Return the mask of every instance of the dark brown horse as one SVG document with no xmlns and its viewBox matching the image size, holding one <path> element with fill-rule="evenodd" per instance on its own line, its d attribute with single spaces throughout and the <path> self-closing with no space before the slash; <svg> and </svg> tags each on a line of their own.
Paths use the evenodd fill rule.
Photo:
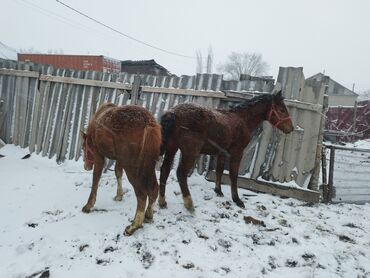
<svg viewBox="0 0 370 278">
<path fill-rule="evenodd" d="M 195 208 L 188 188 L 187 177 L 195 162 L 200 154 L 217 155 L 215 192 L 219 196 L 223 196 L 221 189 L 221 179 L 224 168 L 225 156 L 229 157 L 229 166 L 232 200 L 240 207 L 244 207 L 244 203 L 239 199 L 237 188 L 237 179 L 240 162 L 245 148 L 251 140 L 252 133 L 265 119 L 285 133 L 289 133 L 294 129 L 280 91 L 274 95 L 266 94 L 255 97 L 231 108 L 224 110 L 220 109 L 214 110 L 192 103 L 179 104 L 165 113 L 161 119 L 163 141 L 161 148 L 161 154 L 165 154 L 160 176 L 160 191 L 159 204 L 161 208 L 166 207 L 165 194 L 166 183 L 174 157 L 179 148 L 181 152 L 181 159 L 177 171 L 177 176 L 181 189 L 184 201 L 184 206 L 191 211 Z"/>
<path fill-rule="evenodd" d="M 158 195 L 158 185 L 155 174 L 155 165 L 160 153 L 161 135 L 161 128 L 149 111 L 142 107 L 133 105 L 121 106 L 117 106 L 111 103 L 107 103 L 102 105 L 94 115 L 90 123 L 86 134 L 82 132 L 84 157 L 84 166 L 87 171 L 93 169 L 93 182 L 91 192 L 87 204 L 83 207 L 82 211 L 86 213 L 90 212 L 95 203 L 96 199 L 98 184 L 103 169 L 105 157 L 116 161 L 117 193 L 115 200 L 122 200 L 123 193 L 121 181 L 123 169 L 125 170 L 130 183 L 133 185 L 137 200 L 137 208 L 134 220 L 131 225 L 127 226 L 125 230 L 125 235 L 130 235 L 136 230 L 141 227 L 144 219 L 151 221 L 153 217 L 153 206 Z M 149 200 L 148 206 L 145 212 L 147 197 Z"/>
</svg>

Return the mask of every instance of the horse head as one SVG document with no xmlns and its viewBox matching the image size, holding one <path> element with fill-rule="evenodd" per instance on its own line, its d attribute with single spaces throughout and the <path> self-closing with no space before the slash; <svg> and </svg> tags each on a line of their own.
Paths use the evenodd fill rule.
<svg viewBox="0 0 370 278">
<path fill-rule="evenodd" d="M 84 169 L 87 171 L 89 171 L 93 169 L 94 161 L 94 151 L 92 147 L 92 145 L 91 138 L 85 133 L 81 130 L 80 133 L 83 142 L 82 146 L 83 152 L 84 165 Z"/>
<path fill-rule="evenodd" d="M 273 94 L 271 107 L 268 113 L 268 120 L 273 126 L 274 127 L 279 129 L 282 131 L 286 134 L 287 134 L 293 131 L 294 129 L 290 116 L 283 99 L 281 90 L 274 94 L 274 96 Z"/>
</svg>

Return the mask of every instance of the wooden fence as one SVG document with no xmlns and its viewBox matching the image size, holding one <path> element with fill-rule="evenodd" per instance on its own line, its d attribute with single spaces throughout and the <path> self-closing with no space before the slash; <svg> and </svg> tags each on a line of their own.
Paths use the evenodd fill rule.
<svg viewBox="0 0 370 278">
<path fill-rule="evenodd" d="M 99 105 L 108 101 L 121 105 L 128 104 L 138 104 L 148 108 L 157 119 L 168 109 L 179 103 L 186 102 L 195 102 L 211 107 L 227 107 L 230 102 L 241 101 L 260 93 L 272 93 L 274 80 L 268 79 L 260 79 L 244 77 L 242 81 L 224 81 L 222 75 L 206 74 L 191 76 L 169 77 L 145 75 L 115 74 L 87 71 L 78 71 L 66 69 L 54 69 L 50 66 L 0 60 L 0 138 L 6 142 L 26 147 L 32 152 L 53 158 L 59 163 L 67 159 L 78 160 L 81 156 L 81 141 L 78 130 L 86 128 L 90 118 Z M 268 123 L 263 123 L 263 129 L 256 133 L 253 143 L 245 151 L 240 173 L 249 175 L 254 179 L 263 179 L 284 182 L 294 180 L 301 187 L 317 190 L 318 171 L 320 163 L 322 136 L 324 84 L 315 82 L 305 83 L 302 68 L 280 68 L 278 80 L 282 87 L 293 122 L 297 129 L 290 135 L 284 135 L 280 132 L 272 129 Z M 198 163 L 198 172 L 202 173 L 206 168 L 206 157 L 202 157 Z"/>
</svg>

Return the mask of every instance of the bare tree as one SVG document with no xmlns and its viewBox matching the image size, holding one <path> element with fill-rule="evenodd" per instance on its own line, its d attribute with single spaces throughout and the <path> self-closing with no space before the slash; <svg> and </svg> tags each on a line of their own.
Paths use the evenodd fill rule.
<svg viewBox="0 0 370 278">
<path fill-rule="evenodd" d="M 359 92 L 358 100 L 370 100 L 370 89 L 368 90 L 366 90 L 360 93 Z"/>
<path fill-rule="evenodd" d="M 270 66 L 262 59 L 262 55 L 258 53 L 252 53 L 244 52 L 242 53 L 232 52 L 228 57 L 227 61 L 219 66 L 218 70 L 224 74 L 226 78 L 238 80 L 241 74 L 246 74 L 254 76 L 260 76 L 266 74 Z"/>
<path fill-rule="evenodd" d="M 210 45 L 208 49 L 207 62 L 206 69 L 206 73 L 211 74 L 213 70 L 213 61 L 214 59 L 212 46 Z"/>
<path fill-rule="evenodd" d="M 202 73 L 203 71 L 203 59 L 202 54 L 200 49 L 197 49 L 196 54 L 196 60 L 197 64 L 196 65 L 196 73 Z"/>
</svg>

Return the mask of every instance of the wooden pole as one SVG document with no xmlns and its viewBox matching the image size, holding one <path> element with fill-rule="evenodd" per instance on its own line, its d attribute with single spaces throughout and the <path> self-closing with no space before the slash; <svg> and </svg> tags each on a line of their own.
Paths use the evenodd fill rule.
<svg viewBox="0 0 370 278">
<path fill-rule="evenodd" d="M 328 194 L 326 202 L 331 202 L 333 197 L 334 197 L 334 187 L 333 183 L 334 173 L 334 169 L 335 151 L 335 147 L 331 145 L 330 150 L 329 174 L 328 189 Z"/>
<path fill-rule="evenodd" d="M 354 106 L 353 121 L 352 130 L 353 134 L 352 139 L 353 143 L 356 139 L 356 126 L 357 110 L 357 101 L 355 101 Z"/>
<path fill-rule="evenodd" d="M 140 87 L 141 79 L 139 75 L 135 75 L 133 85 L 132 83 L 131 98 L 131 104 L 138 104 L 139 93 Z"/>
<path fill-rule="evenodd" d="M 327 175 L 327 171 L 326 154 L 326 150 L 325 146 L 322 146 L 321 160 L 322 172 L 322 185 L 323 193 L 322 191 L 323 197 L 323 198 L 326 202 L 328 195 L 328 190 Z"/>
</svg>

